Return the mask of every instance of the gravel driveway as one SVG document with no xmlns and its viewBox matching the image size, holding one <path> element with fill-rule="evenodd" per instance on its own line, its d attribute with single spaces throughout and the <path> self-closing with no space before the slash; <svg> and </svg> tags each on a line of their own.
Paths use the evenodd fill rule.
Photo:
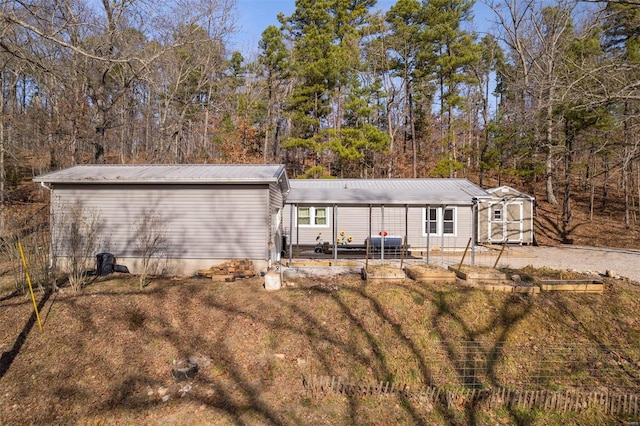
<svg viewBox="0 0 640 426">
<path fill-rule="evenodd" d="M 499 261 L 498 267 L 509 267 L 520 268 L 529 265 L 536 267 L 549 267 L 555 269 L 604 274 L 608 271 L 613 271 L 616 275 L 628 278 L 640 283 L 640 250 L 606 248 L 583 246 L 563 245 L 558 247 L 524 246 L 508 246 Z M 492 266 L 489 259 L 484 257 L 481 253 L 476 253 L 476 263 Z"/>
</svg>

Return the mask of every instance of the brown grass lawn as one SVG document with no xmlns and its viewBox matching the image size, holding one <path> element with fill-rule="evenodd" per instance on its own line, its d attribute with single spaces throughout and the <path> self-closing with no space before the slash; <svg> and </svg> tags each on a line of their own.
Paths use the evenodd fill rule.
<svg viewBox="0 0 640 426">
<path fill-rule="evenodd" d="M 358 276 L 342 276 L 336 279 L 303 278 L 278 291 L 267 293 L 259 276 L 230 283 L 199 279 L 158 279 L 142 290 L 134 277 L 117 274 L 97 280 L 75 295 L 67 289 L 50 295 L 37 294 L 44 328 L 40 331 L 34 317 L 30 298 L 7 291 L 0 292 L 0 424 L 426 424 L 601 424 L 635 420 L 606 416 L 596 409 L 564 413 L 513 408 L 447 407 L 397 395 L 370 395 L 310 394 L 304 385 L 304 379 L 320 375 L 339 376 L 366 383 L 387 381 L 416 388 L 429 384 L 442 387 L 460 385 L 460 371 L 455 364 L 465 340 L 497 349 L 492 363 L 476 377 L 483 387 L 521 386 L 519 366 L 543 355 L 546 347 L 578 342 L 608 365 L 623 357 L 632 360 L 622 381 L 587 377 L 557 371 L 552 384 L 559 390 L 574 386 L 576 381 L 591 389 L 639 390 L 640 286 L 621 280 L 609 281 L 604 295 L 566 294 L 543 294 L 533 297 L 484 292 L 455 285 L 435 286 L 408 281 L 390 284 L 364 284 Z M 201 365 L 194 379 L 178 382 L 171 376 L 173 362 L 196 356 Z"/>
</svg>

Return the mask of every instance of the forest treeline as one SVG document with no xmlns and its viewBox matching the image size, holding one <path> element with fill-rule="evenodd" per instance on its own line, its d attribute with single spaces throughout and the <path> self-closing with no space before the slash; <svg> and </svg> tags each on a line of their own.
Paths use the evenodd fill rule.
<svg viewBox="0 0 640 426">
<path fill-rule="evenodd" d="M 606 201 L 608 187 L 614 185 L 624 200 L 626 225 L 631 227 L 640 197 L 640 3 L 634 0 L 599 2 L 512 0 L 488 0 L 492 24 L 486 32 L 476 31 L 471 0 L 399 0 L 386 11 L 379 11 L 374 0 L 297 0 L 291 16 L 278 15 L 279 25 L 265 28 L 253 56 L 230 49 L 238 5 L 232 0 L 108 0 L 92 1 L 74 0 L 0 1 L 0 115 L 0 194 L 5 205 L 7 189 L 19 182 L 24 164 L 35 174 L 80 163 L 285 163 L 291 177 L 395 178 L 472 176 L 481 186 L 490 179 L 544 184 L 545 194 L 534 194 L 560 206 L 563 224 L 571 223 L 571 199 L 576 190 L 589 195 L 594 209 L 596 192 Z"/>
</svg>

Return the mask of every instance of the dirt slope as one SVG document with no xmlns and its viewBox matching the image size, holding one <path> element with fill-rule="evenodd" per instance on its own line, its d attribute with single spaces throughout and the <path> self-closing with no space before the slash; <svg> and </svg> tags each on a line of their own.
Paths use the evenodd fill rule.
<svg viewBox="0 0 640 426">
<path fill-rule="evenodd" d="M 264 291 L 260 277 L 228 283 L 201 279 L 159 280 L 140 290 L 134 277 L 122 275 L 99 280 L 75 295 L 67 291 L 38 297 L 45 329 L 41 332 L 32 315 L 31 300 L 22 296 L 0 293 L 0 424 L 13 424 L 469 424 L 523 423 L 530 424 L 602 423 L 608 417 L 598 411 L 562 414 L 512 409 L 453 408 L 397 397 L 310 395 L 304 387 L 304 378 L 319 375 L 348 377 L 367 382 L 386 381 L 418 387 L 430 381 L 437 386 L 459 383 L 460 375 L 447 367 L 464 352 L 461 341 L 495 348 L 492 366 L 473 379 L 488 386 L 521 386 L 525 370 L 511 369 L 543 357 L 545 349 L 568 342 L 602 361 L 604 366 L 620 362 L 620 356 L 640 361 L 639 287 L 623 280 L 609 281 L 605 295 L 543 294 L 533 298 L 467 289 L 455 285 L 435 286 L 406 281 L 379 285 L 364 284 L 357 276 L 340 276 L 334 279 L 304 278 L 277 292 Z M 201 367 L 193 380 L 178 383 L 171 375 L 173 361 L 197 356 Z M 583 380 L 598 389 L 639 385 L 633 379 L 621 382 L 603 377 Z M 554 373 L 555 389 L 573 388 L 587 370 L 572 377 L 566 372 Z M 640 362 L 627 373 L 639 376 Z"/>
</svg>

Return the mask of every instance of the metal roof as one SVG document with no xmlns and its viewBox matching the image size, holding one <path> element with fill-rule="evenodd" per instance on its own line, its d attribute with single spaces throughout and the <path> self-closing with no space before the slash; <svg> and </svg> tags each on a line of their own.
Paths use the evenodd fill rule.
<svg viewBox="0 0 640 426">
<path fill-rule="evenodd" d="M 322 205 L 411 205 L 471 205 L 474 198 L 483 198 L 492 196 L 487 191 L 465 179 L 431 178 L 429 179 L 355 179 L 289 180 L 291 189 L 286 198 L 286 203 L 291 204 Z"/>
<path fill-rule="evenodd" d="M 249 164 L 245 165 L 231 164 L 185 164 L 181 165 L 80 165 L 34 177 L 34 182 L 51 183 L 124 184 L 145 184 L 154 183 L 177 184 L 188 184 L 229 183 L 238 184 L 279 182 L 284 191 L 288 190 L 288 183 L 285 170 L 283 165 L 259 165 Z"/>
<path fill-rule="evenodd" d="M 286 203 L 291 204 L 324 205 L 414 205 L 471 204 L 473 198 L 491 197 L 491 194 L 466 179 L 433 178 L 427 179 L 330 179 L 310 180 L 304 179 L 288 180 L 284 165 L 247 164 L 188 164 L 176 165 L 147 164 L 143 165 L 79 165 L 34 177 L 35 182 L 54 184 L 223 184 L 278 183 L 286 196 Z"/>
</svg>

